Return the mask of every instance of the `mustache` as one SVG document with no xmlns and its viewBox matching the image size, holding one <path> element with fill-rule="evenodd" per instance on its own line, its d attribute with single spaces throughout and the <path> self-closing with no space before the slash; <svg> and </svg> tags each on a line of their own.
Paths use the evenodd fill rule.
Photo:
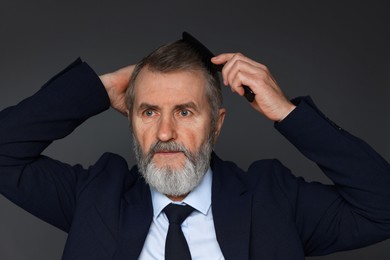
<svg viewBox="0 0 390 260">
<path fill-rule="evenodd" d="M 150 157 L 151 155 L 152 157 L 155 153 L 162 152 L 182 152 L 187 156 L 189 156 L 191 154 L 185 146 L 174 141 L 163 142 L 161 141 L 156 141 L 151 147 L 148 153 Z"/>
</svg>

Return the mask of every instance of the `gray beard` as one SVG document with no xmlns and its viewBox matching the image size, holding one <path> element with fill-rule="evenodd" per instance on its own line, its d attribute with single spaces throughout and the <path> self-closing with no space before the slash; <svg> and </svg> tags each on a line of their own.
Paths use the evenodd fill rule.
<svg viewBox="0 0 390 260">
<path fill-rule="evenodd" d="M 147 183 L 161 193 L 170 196 L 181 196 L 189 193 L 198 186 L 209 167 L 212 149 L 213 140 L 211 138 L 202 145 L 196 153 L 192 153 L 182 145 L 173 141 L 165 142 L 158 141 L 152 145 L 148 153 L 144 154 L 137 139 L 133 134 L 134 150 L 137 161 L 139 171 Z M 158 168 L 152 160 L 154 154 L 159 151 L 179 151 L 183 152 L 186 158 L 180 169 L 173 169 L 169 166 L 162 167 Z"/>
</svg>

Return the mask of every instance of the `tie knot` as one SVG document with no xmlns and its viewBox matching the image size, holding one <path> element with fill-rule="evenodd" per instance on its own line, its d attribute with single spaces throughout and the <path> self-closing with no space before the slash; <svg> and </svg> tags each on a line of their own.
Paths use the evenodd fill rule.
<svg viewBox="0 0 390 260">
<path fill-rule="evenodd" d="M 174 224 L 181 225 L 184 220 L 189 216 L 193 210 L 195 209 L 188 205 L 183 206 L 183 205 L 172 204 L 172 203 L 168 205 L 164 208 L 165 215 L 166 214 L 170 224 Z"/>
</svg>

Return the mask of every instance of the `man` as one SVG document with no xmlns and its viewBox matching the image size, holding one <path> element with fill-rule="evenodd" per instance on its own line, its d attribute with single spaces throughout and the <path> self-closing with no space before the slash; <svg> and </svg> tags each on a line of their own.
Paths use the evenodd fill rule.
<svg viewBox="0 0 390 260">
<path fill-rule="evenodd" d="M 0 113 L 0 192 L 11 200 L 40 218 L 69 233 L 62 259 L 164 259 L 166 238 L 169 226 L 164 208 L 171 203 L 190 205 L 195 209 L 181 225 L 192 259 L 304 259 L 304 255 L 317 255 L 355 248 L 390 238 L 390 165 L 366 144 L 338 127 L 321 114 L 309 98 L 300 98 L 290 102 L 284 95 L 266 67 L 240 54 L 221 54 L 210 60 L 215 64 L 224 64 L 222 75 L 224 84 L 240 95 L 244 94 L 243 85 L 249 86 L 255 95 L 252 107 L 275 123 L 276 128 L 304 154 L 319 165 L 334 182 L 334 186 L 310 183 L 295 177 L 276 160 L 258 160 L 245 172 L 232 163 L 221 160 L 212 150 L 220 132 L 225 115 L 217 75 L 212 75 L 192 47 L 186 42 L 180 41 L 158 48 L 138 64 L 98 77 L 88 65 L 78 60 L 52 79 L 37 94 Z M 104 154 L 92 167 L 85 169 L 78 165 L 70 166 L 39 154 L 53 141 L 66 136 L 88 118 L 107 109 L 109 105 L 127 116 L 131 124 L 138 164 L 129 171 L 125 159 L 113 154 Z"/>
</svg>

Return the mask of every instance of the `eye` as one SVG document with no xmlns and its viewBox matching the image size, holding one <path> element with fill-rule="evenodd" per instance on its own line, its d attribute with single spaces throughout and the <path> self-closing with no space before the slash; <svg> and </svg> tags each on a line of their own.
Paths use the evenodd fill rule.
<svg viewBox="0 0 390 260">
<path fill-rule="evenodd" d="M 180 110 L 179 114 L 184 117 L 186 117 L 190 115 L 191 113 L 189 110 L 185 109 L 181 110 Z"/>
<path fill-rule="evenodd" d="M 145 110 L 143 114 L 147 117 L 151 117 L 156 113 L 152 110 L 146 110 L 146 112 Z"/>
</svg>

